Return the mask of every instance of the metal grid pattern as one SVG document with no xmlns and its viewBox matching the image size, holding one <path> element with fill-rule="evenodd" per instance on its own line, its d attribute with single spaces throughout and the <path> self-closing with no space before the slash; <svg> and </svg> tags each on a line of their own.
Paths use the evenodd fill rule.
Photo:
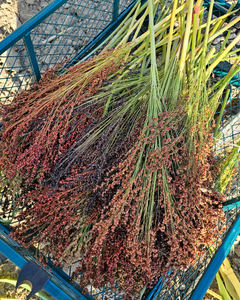
<svg viewBox="0 0 240 300">
<path fill-rule="evenodd" d="M 39 24 L 37 28 L 31 32 L 31 36 L 39 67 L 41 73 L 45 72 L 47 68 L 53 68 L 57 63 L 61 63 L 66 59 L 71 58 L 77 51 L 81 51 L 83 47 L 106 27 L 110 23 L 112 19 L 113 1 L 109 1 L 103 0 L 96 4 L 95 2 L 89 0 L 87 3 L 76 0 L 70 0 L 40 24 Z M 44 31 L 44 35 L 38 32 Z"/>
<path fill-rule="evenodd" d="M 51 281 L 68 296 L 72 299 L 84 299 L 84 297 L 80 298 L 81 296 L 80 292 L 75 289 L 71 288 L 70 289 L 70 284 L 65 281 L 61 278 L 57 272 L 52 269 L 48 268 L 44 268 L 34 257 L 34 253 L 29 250 L 23 249 L 18 243 L 14 241 L 8 236 L 8 232 L 5 231 L 1 225 L 0 230 L 0 248 L 3 252 L 3 243 L 12 249 L 14 252 L 22 257 L 22 261 L 20 262 L 20 266 L 19 264 L 16 265 L 21 268 L 21 262 L 30 260 L 45 270 L 51 278 Z M 91 299 L 91 296 L 87 298 Z"/>
<path fill-rule="evenodd" d="M 119 15 L 134 1 L 130 0 L 102 0 L 97 2 L 90 0 L 86 2 L 81 0 L 61 0 L 58 4 L 55 0 L 37 15 L 41 21 L 33 23 L 30 20 L 21 27 L 24 32 L 16 42 L 12 41 L 10 36 L 5 40 L 9 39 L 9 47 L 5 48 L 4 41 L 0 43 L 0 100 L 3 104 L 7 100 L 12 100 L 15 95 L 23 89 L 26 89 L 31 82 L 40 79 L 40 77 L 47 69 L 52 68 L 82 51 L 87 45 L 90 42 L 108 26 L 117 20 Z M 35 25 L 29 26 L 29 31 L 27 25 L 35 23 Z"/>
<path fill-rule="evenodd" d="M 51 282 L 55 284 L 59 288 L 68 296 L 72 299 L 82 299 L 95 300 L 93 299 L 101 300 L 99 299 L 105 300 L 106 298 L 110 300 L 119 300 L 123 299 L 124 294 L 117 291 L 111 292 L 111 289 L 106 287 L 105 289 L 97 289 L 90 285 L 87 286 L 83 294 L 82 293 L 81 289 L 79 289 L 76 283 L 71 284 L 68 282 L 71 276 L 78 264 L 78 262 L 73 263 L 69 268 L 62 270 L 60 268 L 53 266 L 50 260 L 47 267 L 43 267 L 35 257 L 36 254 L 33 248 L 32 250 L 22 248 L 16 241 L 12 240 L 9 236 L 9 231 L 0 225 L 0 252 L 4 251 L 4 247 L 8 246 L 14 251 L 15 255 L 21 255 L 22 260 L 29 261 L 29 259 L 46 271 L 51 278 Z M 18 267 L 23 268 L 22 261 L 15 260 L 19 262 L 17 265 Z"/>
<path fill-rule="evenodd" d="M 23 40 L 21 40 L 11 47 L 1 56 L 0 67 L 0 100 L 1 102 L 7 100 L 11 101 L 14 95 L 26 88 L 31 81 L 35 79 L 34 73 L 31 66 L 29 59 L 26 53 Z"/>
<path fill-rule="evenodd" d="M 134 1 L 130 0 L 120 0 L 119 8 L 120 12 L 121 12 Z"/>
</svg>

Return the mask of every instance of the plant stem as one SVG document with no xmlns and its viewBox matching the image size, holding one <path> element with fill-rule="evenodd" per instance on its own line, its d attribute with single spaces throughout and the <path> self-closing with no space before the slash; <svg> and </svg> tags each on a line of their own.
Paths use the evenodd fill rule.
<svg viewBox="0 0 240 300">
<path fill-rule="evenodd" d="M 167 69 L 168 68 L 169 64 L 170 53 L 172 45 L 172 39 L 174 23 L 175 19 L 176 11 L 178 0 L 174 0 L 173 8 L 172 11 L 171 16 L 171 20 L 169 34 L 167 49 L 166 55 L 165 68 L 165 74 Z"/>
<path fill-rule="evenodd" d="M 218 132 L 218 130 L 223 114 L 223 112 L 226 106 L 228 98 L 230 93 L 230 89 L 227 89 L 224 99 L 220 112 L 217 122 L 214 133 L 214 136 L 215 138 Z"/>
</svg>

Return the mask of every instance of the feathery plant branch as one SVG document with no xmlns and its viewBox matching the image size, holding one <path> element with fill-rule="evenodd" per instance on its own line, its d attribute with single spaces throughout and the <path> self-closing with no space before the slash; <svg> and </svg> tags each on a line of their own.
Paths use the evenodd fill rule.
<svg viewBox="0 0 240 300">
<path fill-rule="evenodd" d="M 203 4 L 202 0 L 172 1 L 169 9 L 154 17 L 159 7 L 163 10 L 168 1 L 149 0 L 144 4 L 139 0 L 119 27 L 111 34 L 99 55 L 70 69 L 60 76 L 44 82 L 42 87 L 36 84 L 29 93 L 21 95 L 12 108 L 6 108 L 5 121 L 6 126 L 3 130 L 1 166 L 5 168 L 3 172 L 13 186 L 22 186 L 23 196 L 18 198 L 16 205 L 27 205 L 26 210 L 20 211 L 17 217 L 23 221 L 13 234 L 16 239 L 21 239 L 26 246 L 43 241 L 51 246 L 44 251 L 53 255 L 58 263 L 69 263 L 75 259 L 81 259 L 77 274 L 85 270 L 81 278 L 82 284 L 91 282 L 98 287 L 103 287 L 107 280 L 112 287 L 116 282 L 131 295 L 138 295 L 144 286 L 149 287 L 169 268 L 185 268 L 196 255 L 202 255 L 200 245 L 210 242 L 212 237 L 206 234 L 206 228 L 213 231 L 219 219 L 224 220 L 223 211 L 218 207 L 224 197 L 215 190 L 217 184 L 220 190 L 228 181 L 238 153 L 233 151 L 227 162 L 223 161 L 221 166 L 223 173 L 219 175 L 219 159 L 214 156 L 212 136 L 213 130 L 212 121 L 224 89 L 239 69 L 238 57 L 226 76 L 215 85 L 210 75 L 217 64 L 235 54 L 232 48 L 239 39 L 237 38 L 217 54 L 211 42 L 223 32 L 222 24 L 232 12 L 211 21 L 212 1 L 207 22 L 203 24 Z M 148 23 L 146 30 L 142 33 L 142 25 Z M 204 27 L 207 34 L 201 34 Z M 231 26 L 238 21 L 233 20 Z"/>
</svg>

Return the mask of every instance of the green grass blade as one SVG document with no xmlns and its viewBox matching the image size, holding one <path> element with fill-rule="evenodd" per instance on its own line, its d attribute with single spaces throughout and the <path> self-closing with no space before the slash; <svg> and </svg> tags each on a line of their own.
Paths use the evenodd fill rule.
<svg viewBox="0 0 240 300">
<path fill-rule="evenodd" d="M 217 299 L 222 300 L 222 297 L 216 293 L 209 289 L 208 288 L 207 293 L 211 295 Z"/>
<path fill-rule="evenodd" d="M 225 109 L 227 102 L 230 92 L 230 89 L 227 89 L 224 99 L 220 112 L 217 122 L 214 133 L 214 137 L 216 137 L 218 132 L 219 127 L 221 119 L 222 119 L 223 113 Z"/>
<path fill-rule="evenodd" d="M 219 272 L 217 272 L 216 277 L 216 279 L 217 281 L 220 294 L 221 294 L 222 300 L 231 300 L 231 298 L 228 293 L 219 274 Z"/>
</svg>

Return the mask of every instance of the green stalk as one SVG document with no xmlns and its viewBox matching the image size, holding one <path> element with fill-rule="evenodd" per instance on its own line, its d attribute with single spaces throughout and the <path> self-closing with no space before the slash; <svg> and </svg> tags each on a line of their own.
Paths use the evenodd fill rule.
<svg viewBox="0 0 240 300">
<path fill-rule="evenodd" d="M 239 10 L 236 10 L 219 17 L 210 21 L 210 25 L 211 25 L 215 24 L 213 28 L 211 28 L 211 30 L 209 34 L 209 39 L 211 38 L 210 42 L 212 42 L 212 40 L 216 38 L 228 29 L 229 29 L 229 27 L 228 25 L 224 25 L 224 27 L 221 27 L 218 24 L 219 19 L 224 24 L 227 18 L 231 16 Z M 202 25 L 202 21 L 200 18 L 200 24 L 201 24 L 198 28 L 198 29 L 202 29 L 207 27 L 207 23 L 203 23 Z M 217 25 L 219 27 L 221 28 L 216 33 L 212 34 L 212 32 L 217 31 L 215 30 Z M 205 11 L 203 10 L 202 9 L 200 13 L 200 17 L 201 19 L 201 14 Z M 235 23 L 233 25 L 236 23 L 235 19 L 231 22 Z M 212 39 L 213 35 L 215 37 Z M 202 40 L 201 38 L 200 41 Z"/>
<path fill-rule="evenodd" d="M 132 18 L 129 28 L 128 32 L 124 38 L 122 40 L 119 45 L 127 46 L 126 45 L 127 41 L 129 37 L 133 31 L 137 26 L 138 24 L 142 24 L 145 18 L 147 13 L 147 8 L 146 11 L 142 17 L 136 22 L 136 18 L 137 18 L 140 7 L 140 3 L 139 3 L 135 12 Z"/>
<path fill-rule="evenodd" d="M 137 29 L 136 30 L 135 32 L 132 40 L 134 41 L 137 37 L 139 33 L 139 32 L 141 29 L 144 21 L 145 21 L 148 11 L 147 12 L 147 9 L 142 17 Z"/>
<path fill-rule="evenodd" d="M 226 44 L 228 40 L 231 33 L 231 30 L 229 30 L 223 43 L 222 44 L 217 56 L 217 59 L 219 57 L 225 47 Z"/>
<path fill-rule="evenodd" d="M 145 70 L 146 66 L 146 60 L 147 58 L 145 54 L 142 62 L 140 77 L 140 80 L 143 76 L 143 74 Z M 145 52 L 146 52 L 149 47 L 149 41 L 150 37 L 148 35 L 146 39 Z M 140 87 L 140 81 L 139 83 L 139 89 Z"/>
<path fill-rule="evenodd" d="M 233 169 L 234 168 L 239 157 L 239 150 L 240 142 L 239 142 L 235 145 L 238 147 L 234 147 L 231 152 L 227 157 L 224 162 L 224 164 L 221 169 L 221 172 L 219 177 L 218 190 L 222 193 L 226 187 L 231 177 L 231 176 Z"/>
<path fill-rule="evenodd" d="M 127 21 L 128 22 L 129 21 L 137 8 L 139 4 L 140 2 L 141 4 L 141 0 L 138 0 L 134 6 L 122 22 L 108 37 L 104 42 L 106 44 L 106 42 L 110 41 L 111 42 L 112 37 L 113 37 L 118 34 L 119 31 L 121 27 L 125 25 Z M 141 7 L 141 12 L 142 10 L 143 9 L 145 9 L 143 8 L 147 6 L 145 5 L 144 5 Z M 108 49 L 106 45 L 105 50 L 106 49 Z"/>
<path fill-rule="evenodd" d="M 189 0 L 188 12 L 186 25 L 186 29 L 184 34 L 182 47 L 181 51 L 181 55 L 179 63 L 179 73 L 178 78 L 175 89 L 175 95 L 177 95 L 181 84 L 182 84 L 184 77 L 184 73 L 186 57 L 189 44 L 190 32 L 192 19 L 193 5 L 193 0 L 191 0 L 190 2 Z"/>
<path fill-rule="evenodd" d="M 149 23 L 150 37 L 151 55 L 151 75 L 152 85 L 154 92 L 154 97 L 157 97 L 156 92 L 157 83 L 156 74 L 157 63 L 156 62 L 156 51 L 155 42 L 154 27 L 153 4 L 153 0 L 148 0 L 149 14 Z"/>
<path fill-rule="evenodd" d="M 215 34 L 219 27 L 221 27 L 222 23 L 224 23 L 225 19 L 224 20 L 224 21 L 220 19 L 219 19 L 212 29 L 209 35 L 209 36 L 213 36 L 211 35 Z"/>
<path fill-rule="evenodd" d="M 205 34 L 203 45 L 203 52 L 206 53 L 207 51 L 207 47 L 209 35 L 210 25 L 211 20 L 212 16 L 213 8 L 214 0 L 211 0 L 209 10 L 208 16 L 207 25 L 206 29 Z"/>
<path fill-rule="evenodd" d="M 174 0 L 174 2 L 171 15 L 171 21 L 170 25 L 169 34 L 168 42 L 166 55 L 165 70 L 165 74 L 169 65 L 169 63 L 170 53 L 172 45 L 172 39 L 174 23 L 175 19 L 176 11 L 178 0 Z"/>
<path fill-rule="evenodd" d="M 170 21 L 171 17 L 171 15 L 168 15 L 154 26 L 154 32 L 157 32 L 157 30 L 161 29 L 163 25 L 164 24 L 168 21 Z M 150 30 L 147 31 L 135 40 L 136 44 L 140 43 L 139 42 L 139 41 L 143 41 L 146 37 L 146 36 L 150 34 Z M 187 0 L 183 5 L 176 9 L 176 14 L 177 14 L 183 10 L 185 8 L 186 8 L 189 2 L 189 0 Z"/>
<path fill-rule="evenodd" d="M 210 34 L 211 37 L 218 29 L 218 28 L 222 28 L 223 25 L 226 21 L 229 15 L 230 17 L 232 14 L 237 12 L 238 11 L 232 12 L 232 11 L 235 5 L 236 4 L 232 4 L 227 13 L 223 15 L 224 16 L 218 18 L 218 20 L 216 24 L 212 30 Z"/>
<path fill-rule="evenodd" d="M 228 73 L 220 82 L 221 83 L 220 86 L 218 81 L 218 83 L 214 85 L 214 88 L 218 87 L 219 84 L 219 88 L 217 92 L 216 93 L 217 97 L 221 97 L 220 96 L 227 85 L 235 75 L 239 72 L 240 72 L 240 59 L 235 61 Z M 212 90 L 214 90 L 213 87 Z"/>
<path fill-rule="evenodd" d="M 192 66 L 194 59 L 196 44 L 197 28 L 197 24 L 198 18 L 197 14 L 194 14 L 193 17 L 193 28 L 192 41 L 191 56 L 190 62 L 191 68 L 192 70 Z"/>
<path fill-rule="evenodd" d="M 179 21 L 180 29 L 180 33 L 181 39 L 183 38 L 185 29 L 185 15 L 183 9 L 180 14 Z M 181 0 L 181 5 L 185 4 L 184 3 L 184 0 Z"/>
<path fill-rule="evenodd" d="M 240 34 L 238 34 L 238 35 L 229 45 L 218 57 L 209 67 L 207 71 L 207 77 L 209 77 L 213 70 L 220 62 L 229 52 L 235 45 L 239 40 L 240 42 Z"/>
<path fill-rule="evenodd" d="M 234 273 L 234 272 L 227 258 L 226 258 L 221 266 L 219 270 L 222 278 L 224 282 L 226 289 L 233 299 L 237 299 L 236 300 L 240 298 L 240 285 L 239 281 Z"/>
<path fill-rule="evenodd" d="M 226 106 L 228 98 L 230 93 L 230 89 L 227 89 L 224 99 L 220 112 L 217 122 L 214 133 L 214 137 L 216 137 L 218 132 L 219 127 L 223 114 L 223 112 Z"/>
<path fill-rule="evenodd" d="M 240 21 L 240 16 L 234 19 L 230 22 L 228 23 L 221 29 L 216 33 L 209 38 L 208 43 L 213 41 L 215 39 L 220 35 L 225 32 L 233 26 Z M 231 13 L 228 14 L 231 15 L 235 12 L 231 12 Z M 221 17 L 223 18 L 226 16 Z"/>
<path fill-rule="evenodd" d="M 129 28 L 129 23 L 131 22 L 131 18 L 133 14 L 141 0 L 138 0 L 137 2 L 132 9 L 125 18 L 122 22 L 117 28 L 117 29 L 112 32 L 108 37 L 108 38 L 101 43 L 97 48 L 92 51 L 86 56 L 83 59 L 76 63 L 76 65 L 78 65 L 82 63 L 82 62 L 86 60 L 94 54 L 98 50 L 102 48 L 106 43 L 107 42 L 109 42 L 104 48 L 102 51 L 103 52 L 110 48 L 112 48 L 120 41 L 118 40 L 122 40 L 121 35 L 123 32 L 125 37 L 125 31 L 128 26 Z M 143 6 L 142 6 L 140 11 L 142 11 L 146 5 L 145 5 Z M 65 73 L 64 71 L 63 74 Z"/>
<path fill-rule="evenodd" d="M 148 12 L 150 15 L 149 11 L 149 7 L 148 5 L 144 14 L 134 25 L 132 24 L 134 26 L 130 26 L 130 28 L 127 33 L 123 40 L 120 42 L 119 46 L 126 44 L 127 41 L 129 37 L 133 32 L 136 27 L 141 23 L 142 19 L 146 19 L 145 18 Z M 137 41 L 136 42 L 137 44 L 144 39 L 145 39 L 145 37 L 151 32 L 147 31 L 147 35 L 146 33 L 141 36 L 133 42 Z M 160 0 L 155 0 L 154 4 L 152 5 L 156 5 L 159 1 Z M 138 12 L 140 13 L 142 10 L 142 9 Z M 135 19 L 134 17 L 133 20 Z M 143 9 L 143 6 L 142 7 Z"/>
<path fill-rule="evenodd" d="M 157 117 L 157 112 L 155 108 L 155 105 L 157 101 L 158 103 L 157 92 L 157 73 L 156 52 L 155 42 L 154 25 L 154 13 L 153 0 L 148 0 L 149 14 L 149 22 L 150 38 L 151 58 L 151 89 L 150 100 L 149 104 L 150 110 L 148 110 L 151 114 L 152 115 L 146 118 L 152 120 L 152 117 Z M 148 245 L 150 245 L 150 229 L 152 221 L 152 215 L 150 214 L 147 226 Z M 153 191 L 152 196 L 150 202 L 150 212 L 152 212 L 153 211 L 154 193 Z"/>
<path fill-rule="evenodd" d="M 197 47 L 199 45 L 202 40 L 201 26 L 200 25 L 198 29 L 197 40 Z M 200 20 L 199 24 L 202 24 L 202 22 L 204 11 L 201 11 L 200 14 Z"/>
<path fill-rule="evenodd" d="M 223 300 L 231 300 L 231 298 L 228 293 L 225 287 L 219 274 L 219 272 L 217 272 L 216 277 L 216 278 L 218 285 L 221 296 Z"/>
<path fill-rule="evenodd" d="M 131 22 L 131 19 L 128 19 L 125 23 L 114 36 L 110 41 L 108 45 L 106 45 L 104 49 L 109 49 L 113 48 L 116 44 L 120 42 L 125 35 L 125 30 L 126 32 L 127 27 L 129 27 Z M 106 42 L 105 40 L 100 46 L 96 48 L 96 50 L 92 50 L 95 52 L 98 48 L 101 48 Z"/>
<path fill-rule="evenodd" d="M 209 289 L 207 291 L 208 295 L 209 294 L 217 299 L 222 300 L 222 297 L 216 293 Z"/>
<path fill-rule="evenodd" d="M 212 47 L 208 53 L 205 60 L 205 65 L 207 66 L 209 62 L 213 57 L 214 54 L 216 50 L 215 47 Z"/>
</svg>

